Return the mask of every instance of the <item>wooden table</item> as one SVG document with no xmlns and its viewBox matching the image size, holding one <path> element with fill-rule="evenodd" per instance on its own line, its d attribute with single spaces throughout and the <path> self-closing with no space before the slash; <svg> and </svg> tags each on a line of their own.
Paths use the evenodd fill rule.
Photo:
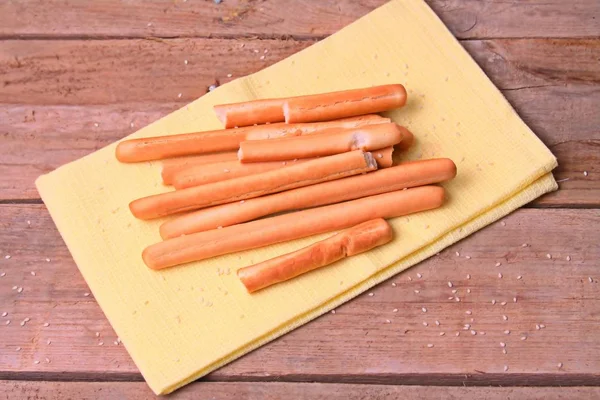
<svg viewBox="0 0 600 400">
<path fill-rule="evenodd" d="M 364 295 L 177 392 L 173 398 L 317 398 L 338 399 L 418 397 L 425 398 L 600 398 L 600 359 L 600 3 L 596 0 L 495 1 L 427 0 L 433 8 L 560 162 L 555 174 L 561 188 L 374 289 L 374 296 Z M 94 300 L 33 186 L 34 178 L 102 147 L 203 95 L 211 84 L 223 83 L 261 69 L 307 47 L 382 4 L 384 0 L 299 1 L 295 0 L 223 1 L 220 5 L 208 0 L 122 1 L 2 0 L 0 8 L 0 315 L 0 354 L 0 398 L 145 398 L 153 396 Z M 462 301 L 449 300 L 455 289 Z"/>
</svg>

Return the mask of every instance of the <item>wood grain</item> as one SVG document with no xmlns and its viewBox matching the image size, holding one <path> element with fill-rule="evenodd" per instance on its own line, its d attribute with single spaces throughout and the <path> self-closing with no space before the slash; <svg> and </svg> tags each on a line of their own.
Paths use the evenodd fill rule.
<svg viewBox="0 0 600 400">
<path fill-rule="evenodd" d="M 182 400 L 188 399 L 199 400 L 223 400 L 252 399 L 273 400 L 282 398 L 320 400 L 334 400 L 395 399 L 404 398 L 462 400 L 478 399 L 497 400 L 558 400 L 567 399 L 590 400 L 600 398 L 600 388 L 584 387 L 559 388 L 555 387 L 538 387 L 534 388 L 520 387 L 437 387 L 343 384 L 263 382 L 221 382 L 217 383 L 207 382 L 195 382 L 168 396 L 169 399 Z M 144 383 L 126 382 L 122 383 L 106 382 L 44 382 L 0 381 L 0 398 L 10 399 L 15 398 L 27 398 L 51 400 L 80 399 L 108 400 L 117 399 L 137 400 L 152 398 L 153 394 Z"/>
<path fill-rule="evenodd" d="M 0 133 L 6 153 L 0 159 L 0 200 L 38 199 L 33 183 L 37 176 L 100 148 L 204 94 L 207 86 L 251 73 L 303 49 L 311 43 L 307 41 L 194 39 L 173 40 L 31 41 L 0 41 L 0 73 L 4 77 L 0 94 Z M 528 40 L 491 40 L 462 42 L 465 47 L 507 97 L 524 119 L 558 157 L 557 180 L 569 179 L 561 184 L 561 190 L 536 201 L 537 206 L 576 206 L 591 207 L 600 205 L 600 180 L 598 176 L 600 160 L 600 113 L 596 112 L 600 99 L 600 68 L 597 61 L 600 51 L 600 40 Z"/>
<path fill-rule="evenodd" d="M 283 37 L 308 38 L 321 38 L 333 33 L 386 2 L 386 0 L 339 1 L 293 0 L 229 0 L 217 5 L 209 1 L 162 0 L 148 1 L 136 0 L 124 2 L 116 0 L 97 1 L 92 4 L 74 0 L 24 0 L 0 2 L 0 38 L 27 37 L 31 38 L 150 37 L 242 37 L 279 38 Z M 473 1 L 455 0 L 427 0 L 427 2 L 458 38 L 531 37 L 591 37 L 600 35 L 600 6 L 596 0 L 547 0 L 543 2 L 532 0 L 509 2 L 494 0 Z"/>
<path fill-rule="evenodd" d="M 597 333 L 600 322 L 600 277 L 598 273 L 600 249 L 597 245 L 598 210 L 558 210 L 524 209 L 468 238 L 404 273 L 374 288 L 372 297 L 365 294 L 340 307 L 335 313 L 323 316 L 209 375 L 207 381 L 294 381 L 442 385 L 600 385 L 600 337 Z M 115 334 L 88 290 L 43 205 L 13 205 L 0 205 L 0 274 L 0 303 L 7 316 L 0 319 L 0 379 L 85 380 L 142 380 L 122 344 L 115 345 Z M 462 329 L 469 322 L 478 335 Z M 455 289 L 461 301 L 449 300 Z M 506 343 L 507 355 L 502 354 L 501 341 Z M 23 327 L 19 324 L 26 318 L 31 318 Z M 536 324 L 543 324 L 546 328 L 536 329 Z M 20 294 L 13 286 L 24 288 Z"/>
</svg>

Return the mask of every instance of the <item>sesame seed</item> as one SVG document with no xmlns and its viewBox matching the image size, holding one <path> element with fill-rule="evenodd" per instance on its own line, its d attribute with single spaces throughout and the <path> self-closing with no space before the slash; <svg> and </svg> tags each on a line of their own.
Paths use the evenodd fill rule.
<svg viewBox="0 0 600 400">
<path fill-rule="evenodd" d="M 41 362 L 37 360 L 36 359 L 33 363 L 37 365 L 38 364 Z"/>
<path fill-rule="evenodd" d="M 499 262 L 498 261 L 495 265 L 495 267 L 497 267 L 501 266 L 501 263 Z"/>
<path fill-rule="evenodd" d="M 5 325 L 9 325 L 11 321 L 9 320 L 8 319 L 5 323 Z"/>
<path fill-rule="evenodd" d="M 396 283 L 392 283 L 391 285 L 392 287 L 396 287 L 397 286 Z"/>
<path fill-rule="evenodd" d="M 337 312 L 335 310 L 331 310 L 331 314 L 335 314 Z"/>
<path fill-rule="evenodd" d="M 7 312 L 3 312 L 2 315 L 2 317 L 5 317 L 9 314 Z"/>
<path fill-rule="evenodd" d="M 455 301 L 458 302 L 460 302 L 460 298 L 459 297 L 455 297 Z"/>
<path fill-rule="evenodd" d="M 535 325 L 536 330 L 540 330 L 540 325 L 538 324 Z"/>
<path fill-rule="evenodd" d="M 454 294 L 456 294 L 458 290 L 457 289 L 453 289 L 451 292 Z"/>
<path fill-rule="evenodd" d="M 0 277 L 3 277 L 7 275 L 5 274 L 7 273 L 3 272 L 1 274 L 0 272 Z"/>
<path fill-rule="evenodd" d="M 464 325 L 463 330 L 469 330 L 471 327 L 471 325 L 467 323 L 467 324 Z"/>
<path fill-rule="evenodd" d="M 176 96 L 179 98 L 183 97 L 182 96 L 182 93 L 180 93 Z"/>
<path fill-rule="evenodd" d="M 506 348 L 506 344 L 504 342 L 500 342 L 500 347 L 504 348 L 505 346 Z"/>
<path fill-rule="evenodd" d="M 421 307 L 423 308 L 421 309 L 424 314 L 425 312 L 426 314 L 427 310 L 425 307 Z"/>
<path fill-rule="evenodd" d="M 588 176 L 588 172 L 586 170 L 585 172 L 584 170 L 583 175 L 587 177 Z"/>
<path fill-rule="evenodd" d="M 566 259 L 567 261 L 571 261 L 571 257 L 569 256 L 567 256 Z"/>
<path fill-rule="evenodd" d="M 224 169 L 225 174 L 226 173 L 229 173 L 231 171 L 228 169 Z"/>
<path fill-rule="evenodd" d="M 98 346 L 103 346 L 104 342 L 103 343 L 102 341 L 98 343 Z"/>
<path fill-rule="evenodd" d="M 10 255 L 6 255 L 5 258 L 6 260 L 7 258 L 7 260 L 11 258 L 11 256 Z"/>
<path fill-rule="evenodd" d="M 540 324 L 540 328 L 543 329 L 546 327 L 544 324 Z"/>
<path fill-rule="evenodd" d="M 481 331 L 480 330 L 479 335 L 484 335 L 487 333 L 483 331 Z"/>
<path fill-rule="evenodd" d="M 24 321 L 23 320 L 20 324 L 20 326 L 25 326 L 26 322 Z"/>
<path fill-rule="evenodd" d="M 21 350 L 21 347 L 15 347 L 17 348 L 14 350 L 19 351 Z"/>
<path fill-rule="evenodd" d="M 524 341 L 528 338 L 526 336 L 522 336 L 520 339 L 520 340 Z"/>
<path fill-rule="evenodd" d="M 36 276 L 36 273 L 33 271 L 32 271 L 29 273 L 33 276 Z"/>
<path fill-rule="evenodd" d="M 115 345 L 119 345 L 118 341 L 114 341 L 113 344 Z"/>
<path fill-rule="evenodd" d="M 496 300 L 494 298 L 491 302 L 492 305 L 495 305 L 496 304 Z"/>
<path fill-rule="evenodd" d="M 421 323 L 423 324 L 423 326 L 427 327 L 428 325 L 428 323 L 426 322 Z"/>
<path fill-rule="evenodd" d="M 460 332 L 458 330 L 455 335 L 455 336 L 459 337 L 457 336 L 460 336 Z"/>
<path fill-rule="evenodd" d="M 504 372 L 507 372 L 509 368 L 506 364 L 504 367 Z"/>
<path fill-rule="evenodd" d="M 461 254 L 457 251 L 456 250 L 455 254 L 458 258 L 460 255 Z"/>
<path fill-rule="evenodd" d="M 398 309 L 396 308 L 394 309 L 393 310 L 394 313 L 398 312 Z"/>
<path fill-rule="evenodd" d="M 505 315 L 502 316 L 502 317 L 504 321 L 508 321 L 508 317 Z"/>
<path fill-rule="evenodd" d="M 523 243 L 521 246 L 522 247 L 524 248 L 529 246 L 528 245 L 527 243 Z"/>
<path fill-rule="evenodd" d="M 517 280 L 521 280 L 522 278 L 522 277 L 520 274 L 518 277 L 517 275 Z"/>
<path fill-rule="evenodd" d="M 85 294 L 84 292 L 84 297 L 87 297 L 91 295 L 89 294 L 91 293 L 87 292 Z"/>
<path fill-rule="evenodd" d="M 447 283 L 448 287 L 452 288 L 453 286 L 452 282 L 448 281 L 450 282 Z"/>
<path fill-rule="evenodd" d="M 211 92 L 215 90 L 215 89 L 219 86 L 215 84 L 211 84 L 208 88 L 209 92 Z"/>
<path fill-rule="evenodd" d="M 98 123 L 94 123 L 95 128 L 96 127 L 99 127 L 99 124 Z"/>
<path fill-rule="evenodd" d="M 474 330 L 472 330 L 470 331 L 471 335 L 477 335 L 477 332 Z"/>
<path fill-rule="evenodd" d="M 368 296 L 373 297 L 374 296 L 374 292 L 373 294 L 372 292 L 368 294 Z"/>
<path fill-rule="evenodd" d="M 469 293 L 471 293 L 471 289 L 467 289 L 467 293 L 471 294 Z"/>
<path fill-rule="evenodd" d="M 448 296 L 448 300 L 453 300 L 454 298 L 454 296 L 450 296 L 449 298 Z"/>
<path fill-rule="evenodd" d="M 444 336 L 445 334 L 445 332 L 441 332 L 440 331 L 439 336 Z"/>
<path fill-rule="evenodd" d="M 46 363 L 50 363 L 51 362 L 49 358 L 46 357 L 45 359 Z"/>
<path fill-rule="evenodd" d="M 498 273 L 498 278 L 502 279 L 501 278 L 503 277 L 502 273 Z"/>
<path fill-rule="evenodd" d="M 130 125 L 131 128 L 135 127 L 134 126 L 134 122 L 131 122 Z"/>
<path fill-rule="evenodd" d="M 50 258 L 46 258 L 45 261 L 49 263 L 51 261 Z"/>
<path fill-rule="evenodd" d="M 386 323 L 388 323 L 388 324 L 392 322 L 390 321 L 392 320 L 386 319 Z"/>
<path fill-rule="evenodd" d="M 500 303 L 503 307 L 504 306 L 508 303 L 505 301 L 504 301 Z"/>
<path fill-rule="evenodd" d="M 467 310 L 465 313 L 468 315 L 472 315 L 472 311 L 471 310 Z"/>
<path fill-rule="evenodd" d="M 152 23 L 150 22 L 146 24 L 148 25 L 146 26 L 151 27 L 152 25 Z"/>
<path fill-rule="evenodd" d="M 49 325 L 48 321 L 47 323 L 46 321 L 43 325 L 44 327 L 48 327 Z"/>
<path fill-rule="evenodd" d="M 22 287 L 19 287 L 17 290 L 18 293 L 22 293 L 23 289 Z"/>
<path fill-rule="evenodd" d="M 420 292 L 420 291 L 416 289 L 415 288 L 414 293 L 419 294 Z"/>
<path fill-rule="evenodd" d="M 25 322 L 29 322 L 31 319 L 28 317 L 27 316 L 24 320 Z"/>
<path fill-rule="evenodd" d="M 18 288 L 16 285 L 12 287 L 12 290 L 16 290 Z"/>
<path fill-rule="evenodd" d="M 417 276 L 419 279 L 422 278 L 422 274 L 421 273 L 417 273 Z"/>
<path fill-rule="evenodd" d="M 95 336 L 98 337 L 100 336 L 100 333 L 99 332 L 95 332 Z"/>
<path fill-rule="evenodd" d="M 469 274 L 467 274 L 466 277 L 467 279 L 471 279 L 471 275 Z"/>
<path fill-rule="evenodd" d="M 589 282 L 592 283 L 593 283 L 593 278 L 592 277 L 588 277 Z"/>
<path fill-rule="evenodd" d="M 502 351 L 502 353 L 506 355 L 507 353 L 507 352 L 506 348 L 503 348 Z"/>
<path fill-rule="evenodd" d="M 563 363 L 561 362 L 560 361 L 557 365 L 558 369 L 561 369 L 563 367 Z"/>
<path fill-rule="evenodd" d="M 436 320 L 435 323 L 437 326 L 440 326 L 440 324 L 439 320 Z"/>
<path fill-rule="evenodd" d="M 188 59 L 184 60 L 184 64 L 187 65 L 188 65 L 188 60 L 186 60 Z"/>
<path fill-rule="evenodd" d="M 552 257 L 551 254 L 547 253 L 549 254 L 546 254 L 546 258 L 549 259 L 553 258 Z"/>
<path fill-rule="evenodd" d="M 265 58 L 265 56 L 263 55 L 259 57 L 261 59 L 259 60 L 264 60 Z"/>
<path fill-rule="evenodd" d="M 231 78 L 232 76 L 232 74 L 230 73 L 226 75 L 228 76 L 226 77 Z"/>
<path fill-rule="evenodd" d="M 429 348 L 433 348 L 434 346 L 434 344 L 428 344 L 427 347 Z"/>
<path fill-rule="evenodd" d="M 409 275 L 408 280 L 411 281 L 412 281 L 412 279 Z"/>
<path fill-rule="evenodd" d="M 504 226 L 506 226 L 506 222 L 505 221 L 501 221 L 501 225 Z"/>
<path fill-rule="evenodd" d="M 47 345 L 50 345 L 51 344 L 51 340 L 49 338 L 47 341 Z"/>
<path fill-rule="evenodd" d="M 465 256 L 466 259 L 471 259 L 471 256 Z"/>
</svg>

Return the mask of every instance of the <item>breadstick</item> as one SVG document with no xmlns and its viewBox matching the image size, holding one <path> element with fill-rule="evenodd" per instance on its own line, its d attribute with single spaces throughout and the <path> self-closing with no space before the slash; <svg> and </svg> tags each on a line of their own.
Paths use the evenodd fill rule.
<svg viewBox="0 0 600 400">
<path fill-rule="evenodd" d="M 400 143 L 403 137 L 403 133 L 406 129 L 394 123 L 372 125 L 349 129 L 332 129 L 328 132 L 324 132 L 318 135 L 304 135 L 304 136 L 263 140 L 245 141 L 241 143 L 238 157 L 241 162 L 256 162 L 279 161 L 302 158 L 310 158 L 337 154 L 359 149 L 365 151 L 380 149 Z"/>
<path fill-rule="evenodd" d="M 190 187 L 242 177 L 279 169 L 288 166 L 299 164 L 312 159 L 300 159 L 289 161 L 278 161 L 241 164 L 237 159 L 234 161 L 229 161 L 203 165 L 194 166 L 183 170 L 177 173 L 172 180 L 172 185 L 177 189 L 182 189 Z M 387 162 L 388 160 L 384 158 L 382 153 L 382 161 Z"/>
<path fill-rule="evenodd" d="M 405 106 L 407 95 L 404 85 L 398 84 L 392 84 L 367 88 L 289 98 L 284 102 L 283 111 L 286 123 L 312 122 L 333 120 L 346 117 L 381 112 Z"/>
<path fill-rule="evenodd" d="M 221 153 L 209 154 L 203 155 L 182 157 L 171 159 L 167 159 L 163 161 L 161 175 L 164 185 L 170 185 L 173 183 L 174 177 L 183 171 L 196 166 L 237 160 L 237 152 L 225 152 Z"/>
<path fill-rule="evenodd" d="M 291 279 L 300 275 L 333 263 L 347 257 L 368 251 L 391 241 L 393 237 L 392 227 L 383 219 L 379 218 L 365 222 L 337 234 L 329 238 L 299 250 L 250 266 L 239 269 L 237 274 L 249 293 L 251 293 L 275 284 Z"/>
<path fill-rule="evenodd" d="M 393 156 L 394 148 L 395 147 L 391 146 L 378 150 L 371 151 L 377 163 L 379 168 L 390 168 L 393 164 Z"/>
<path fill-rule="evenodd" d="M 321 123 L 305 124 L 278 124 L 255 126 L 242 128 L 173 135 L 126 140 L 119 143 L 116 149 L 116 156 L 119 161 L 128 163 L 154 160 L 175 157 L 226 151 L 237 150 L 240 142 L 247 140 L 258 140 L 315 133 L 332 128 L 353 128 L 365 125 L 384 123 L 389 123 L 389 119 L 374 115 L 368 115 L 359 117 L 349 118 Z"/>
<path fill-rule="evenodd" d="M 223 124 L 225 128 L 242 127 L 257 124 L 261 124 L 281 122 L 285 120 L 283 113 L 283 104 L 286 99 L 262 99 L 252 101 L 237 103 L 217 105 L 213 107 L 218 118 Z"/>
<path fill-rule="evenodd" d="M 152 219 L 176 213 L 262 196 L 268 194 L 346 177 L 374 170 L 378 167 L 371 154 L 358 151 L 312 160 L 280 169 L 242 177 L 155 195 L 132 201 L 129 206 L 134 216 L 141 219 Z"/>
<path fill-rule="evenodd" d="M 449 159 L 433 159 L 403 164 L 371 173 L 305 187 L 235 203 L 226 204 L 197 211 L 174 218 L 163 223 L 160 227 L 160 236 L 166 239 L 194 233 L 242 223 L 277 213 L 326 205 L 408 188 L 442 182 L 454 178 L 456 174 L 456 165 Z"/>
<path fill-rule="evenodd" d="M 442 205 L 444 198 L 444 189 L 436 186 L 424 186 L 415 188 L 376 195 L 347 202 L 277 216 L 214 230 L 196 233 L 171 239 L 151 245 L 143 251 L 142 257 L 147 266 L 153 269 L 160 269 L 222 255 L 256 248 L 318 234 L 347 228 L 372 219 L 395 217 L 436 208 Z"/>
</svg>

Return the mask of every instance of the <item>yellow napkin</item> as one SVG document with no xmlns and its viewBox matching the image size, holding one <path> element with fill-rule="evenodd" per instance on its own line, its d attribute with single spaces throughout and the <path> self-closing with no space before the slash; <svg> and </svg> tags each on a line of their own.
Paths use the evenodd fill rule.
<svg viewBox="0 0 600 400">
<path fill-rule="evenodd" d="M 557 165 L 554 157 L 517 115 L 503 97 L 424 2 L 415 0 L 397 0 L 389 3 L 323 41 L 260 72 L 232 82 L 133 134 L 133 138 L 221 128 L 211 108 L 214 104 L 272 97 L 306 94 L 401 82 L 409 89 L 408 106 L 388 114 L 395 121 L 412 129 L 417 142 L 404 159 L 451 157 L 458 166 L 458 178 L 445 185 L 450 198 L 442 209 L 392 220 L 397 239 L 385 246 L 249 296 L 235 274 L 238 268 L 288 252 L 327 236 L 320 236 L 226 256 L 158 272 L 146 268 L 140 256 L 143 247 L 160 240 L 157 222 L 136 221 L 126 206 L 133 199 L 167 190 L 160 184 L 160 163 L 120 164 L 114 157 L 115 143 L 38 179 L 37 187 L 80 270 L 105 313 L 154 393 L 167 393 L 194 380 L 331 309 L 549 191 L 557 188 L 550 171 Z"/>
</svg>

